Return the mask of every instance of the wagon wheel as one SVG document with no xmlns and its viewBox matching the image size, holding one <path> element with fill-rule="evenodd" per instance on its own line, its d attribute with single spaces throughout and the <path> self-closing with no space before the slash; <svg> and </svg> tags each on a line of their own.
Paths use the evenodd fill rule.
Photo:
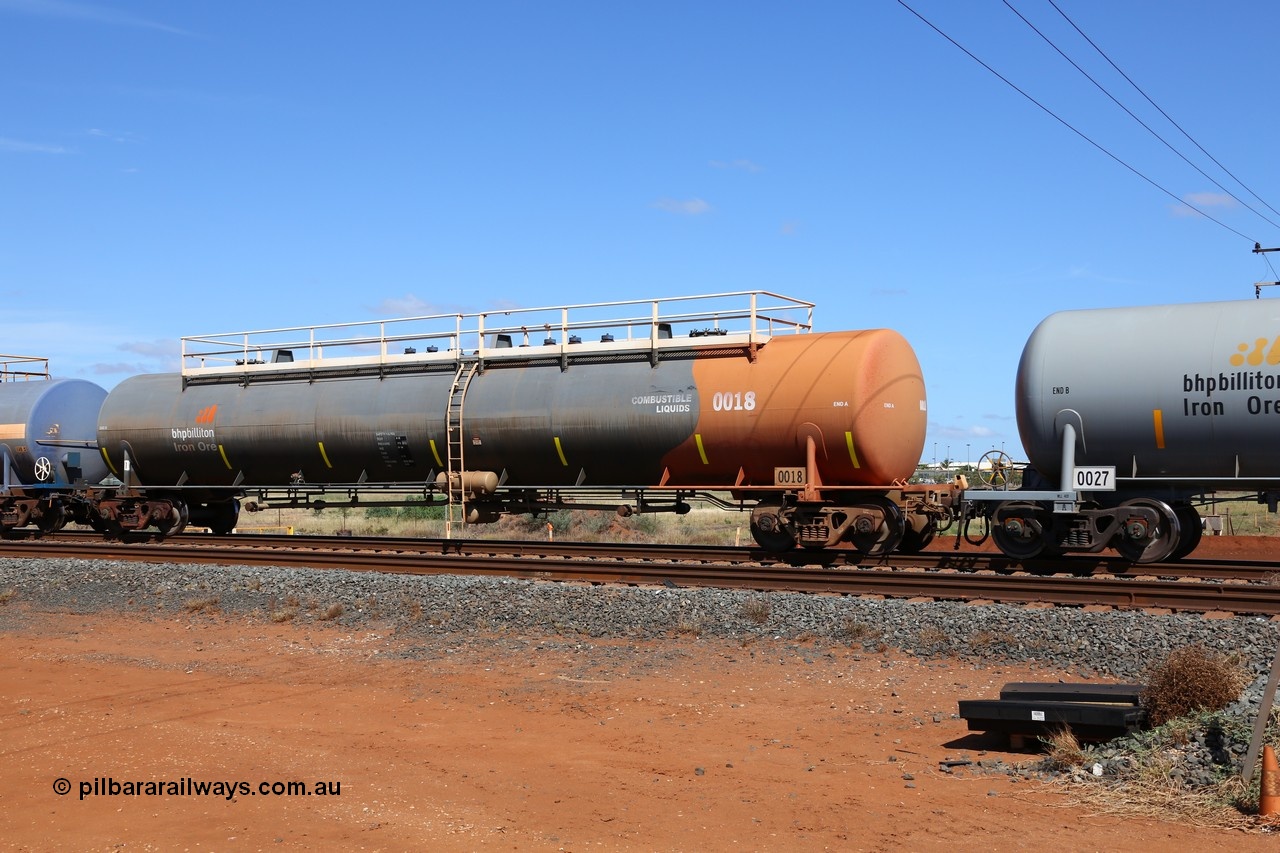
<svg viewBox="0 0 1280 853">
<path fill-rule="evenodd" d="M 1046 517 L 1046 511 L 1034 503 L 1005 502 L 998 505 L 992 515 L 991 532 L 994 543 L 1004 555 L 1017 560 L 1031 560 L 1044 553 L 1048 544 L 1047 527 L 1052 521 Z"/>
<path fill-rule="evenodd" d="M 1202 519 L 1195 507 L 1188 505 L 1180 505 L 1173 508 L 1180 527 L 1179 543 L 1168 559 L 1176 561 L 1188 556 L 1198 545 L 1202 537 L 1203 529 Z"/>
<path fill-rule="evenodd" d="M 785 528 L 780 517 L 781 505 L 775 504 L 767 504 L 762 502 L 753 510 L 750 523 L 750 529 L 753 537 L 762 549 L 776 553 L 794 549 L 796 545 L 795 537 Z"/>
<path fill-rule="evenodd" d="M 978 465 L 978 477 L 983 486 L 995 489 L 1007 489 L 1013 470 L 1013 463 L 1011 457 L 1003 451 L 992 450 L 984 454 L 980 459 Z"/>
<path fill-rule="evenodd" d="M 907 517 L 904 535 L 898 547 L 899 552 L 909 554 L 919 553 L 932 542 L 938 532 L 937 521 L 930 517 L 918 514 L 913 514 Z"/>
<path fill-rule="evenodd" d="M 1182 542 L 1181 525 L 1175 512 L 1168 504 L 1154 499 L 1140 498 L 1127 501 L 1121 505 L 1121 513 L 1127 508 L 1138 510 L 1154 510 L 1156 518 L 1154 525 L 1149 521 L 1149 512 L 1135 512 L 1127 518 L 1121 516 L 1122 530 L 1113 538 L 1112 545 L 1121 556 L 1135 563 L 1160 562 L 1170 557 Z"/>
<path fill-rule="evenodd" d="M 162 538 L 179 534 L 186 528 L 189 518 L 189 509 L 185 501 L 175 500 L 173 504 L 168 518 L 156 524 L 159 533 Z"/>
<path fill-rule="evenodd" d="M 868 556 L 877 557 L 887 555 L 895 550 L 903 539 L 907 526 L 900 508 L 888 498 L 873 495 L 861 504 L 853 506 L 852 509 L 869 509 L 883 514 L 883 520 L 879 525 L 864 532 L 851 528 L 846 537 L 858 551 Z"/>
<path fill-rule="evenodd" d="M 236 527 L 240 509 L 240 504 L 238 500 L 233 499 L 219 503 L 211 504 L 209 508 L 212 512 L 212 516 L 207 523 L 212 533 L 216 535 L 230 535 Z"/>
<path fill-rule="evenodd" d="M 36 522 L 38 528 L 42 534 L 51 534 L 63 528 L 67 522 L 67 515 L 65 507 L 61 502 L 55 501 L 46 507 Z"/>
</svg>

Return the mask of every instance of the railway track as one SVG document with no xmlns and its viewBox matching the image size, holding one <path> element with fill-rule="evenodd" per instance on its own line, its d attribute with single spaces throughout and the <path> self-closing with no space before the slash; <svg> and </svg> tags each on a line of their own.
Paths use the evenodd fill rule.
<svg viewBox="0 0 1280 853">
<path fill-rule="evenodd" d="M 637 560 L 789 566 L 840 569 L 991 571 L 1006 573 L 1136 576 L 1280 583 L 1280 563 L 1244 560 L 1187 559 L 1177 562 L 1136 565 L 1113 554 L 1085 555 L 1076 554 L 1024 562 L 993 552 L 979 551 L 966 544 L 953 548 L 954 538 L 936 540 L 932 549 L 915 554 L 896 553 L 886 557 L 866 558 L 850 550 L 797 550 L 781 553 L 767 551 L 756 546 L 676 545 L 657 543 L 590 543 L 569 541 L 456 539 L 376 536 L 365 537 L 238 533 L 234 539 L 210 534 L 188 533 L 163 541 L 144 536 L 131 542 L 156 546 L 249 547 L 290 551 L 335 550 L 437 554 L 526 556 L 539 559 L 554 556 L 600 560 Z M 62 531 L 49 541 L 78 540 L 105 543 L 100 534 L 87 531 Z M 33 530 L 20 530 L 20 539 L 37 538 Z"/>
<path fill-rule="evenodd" d="M 1039 562 L 1027 568 L 997 553 L 934 551 L 865 563 L 847 557 L 801 552 L 781 556 L 753 548 L 511 541 L 242 535 L 232 538 L 183 534 L 165 541 L 107 542 L 96 535 L 64 533 L 44 538 L 25 538 L 0 541 L 0 556 L 273 566 L 414 574 L 467 574 L 588 583 L 742 588 L 754 590 L 1075 606 L 1092 605 L 1194 612 L 1222 611 L 1240 614 L 1280 615 L 1280 592 L 1274 564 L 1201 560 L 1134 567 L 1102 556 Z"/>
</svg>

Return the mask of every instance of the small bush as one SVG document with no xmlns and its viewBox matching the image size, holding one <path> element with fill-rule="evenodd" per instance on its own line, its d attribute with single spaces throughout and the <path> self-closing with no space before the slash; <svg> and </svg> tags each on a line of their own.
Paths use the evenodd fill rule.
<svg viewBox="0 0 1280 853">
<path fill-rule="evenodd" d="M 763 598 L 751 598 L 744 601 L 741 607 L 743 615 L 750 621 L 758 625 L 762 625 L 768 620 L 771 613 L 771 606 L 768 600 Z"/>
<path fill-rule="evenodd" d="M 1153 669 L 1140 698 L 1147 710 L 1153 725 L 1159 726 L 1170 720 L 1202 711 L 1216 711 L 1224 708 L 1238 697 L 1247 682 L 1247 677 L 1238 661 L 1234 660 L 1196 644 L 1175 650 L 1160 664 Z"/>
<path fill-rule="evenodd" d="M 996 651 L 1002 648 L 1011 648 L 1017 645 L 1016 638 L 1008 632 L 998 631 L 981 630 L 974 633 L 969 640 L 969 646 L 972 651 L 980 653 L 987 651 Z"/>
<path fill-rule="evenodd" d="M 639 534 L 646 537 L 653 537 L 659 535 L 661 528 L 660 519 L 656 516 L 652 514 L 640 514 L 632 517 L 628 519 L 630 527 Z"/>
<path fill-rule="evenodd" d="M 402 600 L 402 605 L 404 608 L 408 619 L 415 622 L 421 620 L 423 616 L 423 608 L 421 602 L 406 595 Z"/>
<path fill-rule="evenodd" d="M 684 636 L 700 637 L 705 627 L 697 618 L 681 617 L 677 622 L 673 628 L 675 635 Z"/>
<path fill-rule="evenodd" d="M 429 505 L 422 503 L 415 502 L 402 506 L 373 506 L 366 508 L 365 513 L 367 518 L 373 518 L 399 520 L 420 520 L 443 521 L 447 513 L 445 505 Z"/>
<path fill-rule="evenodd" d="M 1081 766 L 1086 762 L 1087 754 L 1074 733 L 1069 727 L 1064 726 L 1039 739 L 1044 745 L 1046 753 L 1045 761 L 1048 766 L 1057 770 L 1068 770 L 1072 768 Z"/>
<path fill-rule="evenodd" d="M 940 627 L 936 626 L 925 626 L 918 631 L 918 641 L 922 648 L 936 650 L 948 647 L 950 643 L 950 635 Z"/>
<path fill-rule="evenodd" d="M 866 642 L 870 640 L 879 638 L 880 632 L 875 628 L 853 618 L 849 617 L 844 619 L 840 626 L 836 629 L 835 634 L 837 638 L 849 643 Z"/>
<path fill-rule="evenodd" d="M 207 597 L 209 598 L 190 599 L 185 602 L 183 606 L 186 611 L 190 613 L 206 613 L 215 614 L 220 611 L 220 599 L 216 597 Z"/>
<path fill-rule="evenodd" d="M 293 620 L 298 615 L 298 609 L 295 607 L 284 607 L 286 608 L 270 611 L 270 617 L 271 621 L 277 623 L 281 623 Z"/>
</svg>

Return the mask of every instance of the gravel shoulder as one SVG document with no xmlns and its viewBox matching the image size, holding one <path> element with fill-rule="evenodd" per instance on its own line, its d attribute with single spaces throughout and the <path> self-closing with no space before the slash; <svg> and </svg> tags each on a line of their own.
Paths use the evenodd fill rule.
<svg viewBox="0 0 1280 853">
<path fill-rule="evenodd" d="M 648 588 L 587 587 L 478 579 L 378 577 L 355 573 L 64 561 L 0 561 L 0 743 L 7 769 L 0 782 L 0 826 L 17 849 L 195 847 L 477 850 L 1007 849 L 1033 838 L 1071 849 L 1152 850 L 1196 843 L 1270 850 L 1275 839 L 1151 818 L 1106 817 L 1073 802 L 1070 790 L 1009 769 L 1037 761 L 997 737 L 969 732 L 955 710 L 959 699 L 994 697 L 1007 681 L 1133 681 L 1167 649 L 1191 642 L 1240 653 L 1263 674 L 1280 640 L 1276 623 L 1267 620 Z M 272 796 L 271 782 L 326 783 L 323 794 Z M 192 793 L 194 783 L 234 783 L 232 796 Z M 70 782 L 70 794 L 54 793 L 57 778 Z M 133 781 L 139 793 L 110 792 Z"/>
</svg>

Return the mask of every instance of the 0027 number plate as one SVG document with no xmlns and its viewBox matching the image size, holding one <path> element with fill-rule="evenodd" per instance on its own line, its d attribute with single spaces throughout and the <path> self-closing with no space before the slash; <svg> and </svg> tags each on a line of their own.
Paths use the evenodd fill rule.
<svg viewBox="0 0 1280 853">
<path fill-rule="evenodd" d="M 1073 479 L 1073 488 L 1078 491 L 1114 491 L 1116 487 L 1115 466 L 1081 466 L 1074 468 Z"/>
<path fill-rule="evenodd" d="M 775 486 L 802 486 L 806 484 L 806 469 L 803 467 L 775 467 Z"/>
</svg>

